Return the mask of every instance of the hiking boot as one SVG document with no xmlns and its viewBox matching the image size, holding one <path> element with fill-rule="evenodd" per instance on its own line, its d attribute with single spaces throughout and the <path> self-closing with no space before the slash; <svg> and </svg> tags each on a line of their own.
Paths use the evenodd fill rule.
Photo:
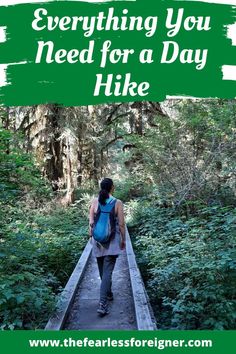
<svg viewBox="0 0 236 354">
<path fill-rule="evenodd" d="M 113 301 L 114 297 L 113 298 L 113 293 L 111 292 L 110 291 L 107 295 L 107 300 L 109 301 Z"/>
<path fill-rule="evenodd" d="M 104 305 L 103 303 L 100 303 L 98 309 L 97 308 L 97 313 L 102 317 L 108 314 L 109 314 L 109 312 L 107 304 Z"/>
</svg>

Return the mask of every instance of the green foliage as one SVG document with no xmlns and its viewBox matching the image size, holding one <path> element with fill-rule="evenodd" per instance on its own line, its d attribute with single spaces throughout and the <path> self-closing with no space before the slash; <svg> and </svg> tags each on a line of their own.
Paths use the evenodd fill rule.
<svg viewBox="0 0 236 354">
<path fill-rule="evenodd" d="M 76 206 L 72 206 L 66 209 L 62 208 L 57 209 L 49 216 L 41 216 L 36 219 L 37 227 L 35 231 L 40 239 L 41 243 L 39 258 L 44 265 L 46 273 L 53 273 L 57 278 L 62 286 L 64 286 L 68 279 L 87 241 L 88 235 L 88 221 L 83 215 L 83 211 Z"/>
<path fill-rule="evenodd" d="M 1 282 L 0 289 L 0 303 L 1 313 L 0 320 L 1 318 L 0 327 L 2 329 L 29 329 L 41 327 L 45 324 L 45 320 L 54 307 L 55 305 L 55 297 L 51 289 L 50 284 L 51 279 L 40 272 L 33 271 L 33 273 L 29 270 L 23 270 L 7 277 L 3 276 L 0 277 Z"/>
<path fill-rule="evenodd" d="M 77 204 L 66 209 L 55 205 L 55 201 L 50 202 L 52 195 L 47 184 L 42 178 L 40 172 L 35 165 L 31 155 L 25 153 L 20 147 L 21 140 L 17 134 L 1 129 L 0 134 L 0 266 L 0 328 L 5 330 L 10 329 L 28 329 L 43 328 L 56 304 L 57 297 L 67 281 L 76 263 L 87 240 L 87 214 L 85 218 L 85 209 L 79 200 Z"/>
<path fill-rule="evenodd" d="M 115 181 L 114 179 L 115 189 L 114 196 L 118 199 L 122 200 L 123 202 L 127 202 L 131 199 L 134 198 L 138 198 L 143 196 L 149 194 L 150 190 L 151 190 L 152 186 L 150 186 L 146 183 L 140 178 L 135 177 L 131 179 L 128 176 L 121 181 Z"/>
<path fill-rule="evenodd" d="M 236 155 L 235 136 L 236 122 L 235 118 L 236 110 L 235 101 L 212 101 L 202 100 L 196 101 L 182 100 L 169 105 L 170 116 L 157 116 L 153 118 L 152 126 L 145 129 L 145 134 L 141 135 L 134 134 L 129 136 L 129 143 L 136 147 L 131 150 L 130 165 L 136 167 L 132 169 L 132 179 L 135 179 L 135 171 L 141 170 L 143 175 L 157 185 L 165 199 L 171 198 L 173 202 L 181 204 L 185 203 L 200 202 L 206 205 L 215 204 L 223 206 L 236 205 L 235 198 L 236 192 L 235 187 Z"/>
<path fill-rule="evenodd" d="M 13 329 L 22 328 L 26 329 L 42 327 L 48 319 L 49 315 L 56 303 L 56 296 L 67 281 L 79 257 L 86 242 L 87 236 L 87 220 L 82 217 L 80 211 L 77 206 L 66 209 L 62 208 L 56 208 L 47 212 L 37 211 L 26 214 L 23 219 L 21 214 L 19 220 L 15 214 L 15 219 L 3 227 L 1 240 L 0 255 L 0 277 L 1 281 L 0 296 L 0 321 L 3 329 Z"/>
<path fill-rule="evenodd" d="M 25 153 L 20 146 L 22 139 L 19 134 L 13 133 L 4 129 L 0 129 L 0 207 L 5 204 L 14 203 L 21 198 L 30 198 L 33 204 L 40 204 L 42 200 L 51 196 L 49 186 L 41 176 L 39 169 L 35 167 L 32 155 Z"/>
<path fill-rule="evenodd" d="M 236 275 L 235 249 L 236 223 L 236 214 L 234 209 L 230 208 L 217 206 L 213 207 L 199 208 L 197 215 L 187 218 L 172 207 L 162 208 L 158 203 L 141 200 L 133 205 L 130 224 L 130 229 L 134 237 L 135 248 L 141 270 L 146 281 L 147 287 L 156 316 L 160 328 L 193 329 L 235 329 L 236 309 L 236 291 L 235 287 Z"/>
</svg>

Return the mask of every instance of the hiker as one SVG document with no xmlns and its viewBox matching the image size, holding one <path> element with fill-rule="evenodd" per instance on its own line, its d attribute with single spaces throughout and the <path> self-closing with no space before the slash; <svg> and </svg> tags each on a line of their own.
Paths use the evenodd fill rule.
<svg viewBox="0 0 236 354">
<path fill-rule="evenodd" d="M 100 316 L 103 316 L 109 313 L 108 306 L 108 301 L 113 301 L 113 294 L 111 289 L 112 281 L 112 275 L 118 255 L 125 249 L 125 222 L 124 218 L 123 205 L 121 201 L 114 198 L 112 195 L 114 191 L 114 186 L 113 181 L 109 178 L 104 178 L 100 184 L 101 189 L 97 198 L 93 200 L 90 208 L 89 223 L 90 236 L 92 240 L 93 250 L 93 255 L 96 257 L 98 266 L 99 274 L 101 279 L 100 298 L 99 306 L 97 311 Z"/>
</svg>

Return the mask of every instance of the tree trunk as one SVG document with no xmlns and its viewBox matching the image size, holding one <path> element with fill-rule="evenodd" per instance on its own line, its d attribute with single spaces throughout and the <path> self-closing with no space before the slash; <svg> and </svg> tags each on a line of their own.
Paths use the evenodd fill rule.
<svg viewBox="0 0 236 354">
<path fill-rule="evenodd" d="M 66 185 L 67 183 L 66 190 L 66 195 L 65 199 L 67 203 L 67 205 L 72 204 L 74 201 L 75 195 L 75 190 L 73 181 L 72 170 L 71 154 L 71 150 L 69 138 L 68 136 L 66 140 L 67 152 L 67 172 Z"/>
</svg>

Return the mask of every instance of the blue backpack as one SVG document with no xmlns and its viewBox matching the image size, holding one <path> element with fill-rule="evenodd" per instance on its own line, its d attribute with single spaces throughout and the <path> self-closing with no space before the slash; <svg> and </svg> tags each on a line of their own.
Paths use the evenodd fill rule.
<svg viewBox="0 0 236 354">
<path fill-rule="evenodd" d="M 98 204 L 98 209 L 96 214 L 92 231 L 92 235 L 95 241 L 101 244 L 105 247 L 105 246 L 109 246 L 110 240 L 115 236 L 116 228 L 115 208 L 116 200 L 114 197 L 112 200 L 105 205 Z"/>
</svg>

